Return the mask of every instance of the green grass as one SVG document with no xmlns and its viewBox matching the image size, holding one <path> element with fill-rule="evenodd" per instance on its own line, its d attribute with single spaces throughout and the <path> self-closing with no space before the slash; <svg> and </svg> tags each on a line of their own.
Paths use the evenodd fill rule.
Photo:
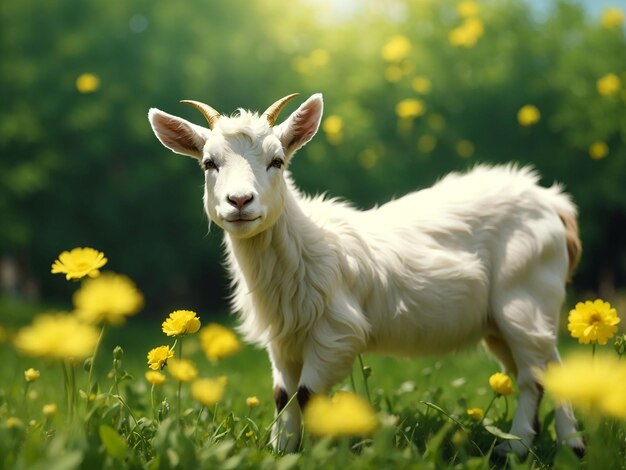
<svg viewBox="0 0 626 470">
<path fill-rule="evenodd" d="M 498 364 L 480 348 L 469 349 L 443 358 L 400 359 L 369 355 L 363 355 L 364 365 L 372 369 L 367 381 L 373 406 L 384 423 L 373 435 L 363 439 L 326 440 L 305 436 L 302 453 L 286 456 L 277 455 L 270 449 L 268 428 L 274 413 L 270 367 L 266 352 L 246 345 L 240 353 L 213 364 L 204 357 L 196 337 L 186 337 L 184 352 L 197 364 L 202 377 L 226 376 L 228 380 L 225 397 L 214 409 L 202 409 L 190 399 L 188 384 L 182 387 L 183 418 L 176 420 L 175 400 L 177 387 L 170 376 L 167 383 L 157 389 L 157 408 L 162 410 L 163 399 L 169 404 L 169 414 L 162 414 L 160 422 L 154 418 L 150 400 L 150 386 L 144 378 L 147 350 L 171 342 L 161 331 L 160 324 L 131 319 L 124 327 L 108 329 L 97 360 L 96 371 L 101 397 L 88 416 L 86 401 L 80 397 L 72 420 L 65 404 L 64 380 L 60 364 L 18 356 L 6 342 L 0 346 L 0 468 L 215 468 L 364 468 L 491 468 L 490 451 L 500 439 L 468 418 L 465 409 L 475 407 L 486 408 L 493 396 L 487 382 L 490 375 L 498 370 Z M 590 453 L 582 462 L 555 442 L 550 399 L 544 399 L 541 409 L 543 429 L 534 446 L 536 457 L 530 456 L 522 462 L 511 461 L 511 468 L 624 468 L 626 439 L 625 424 L 606 420 L 584 420 Z M 496 399 L 484 423 L 508 432 L 515 404 L 514 396 Z M 125 352 L 117 371 L 118 377 L 126 376 L 119 386 L 119 397 L 108 374 L 113 368 L 112 349 L 119 344 Z M 366 397 L 364 378 L 358 360 L 352 370 L 357 393 Z M 30 385 L 26 395 L 23 371 L 32 366 L 41 371 L 41 378 Z M 56 403 L 60 411 L 51 419 L 43 418 L 42 407 L 45 403 Z M 88 374 L 77 364 L 77 387 L 85 391 Z M 250 411 L 245 401 L 248 396 L 258 396 L 260 406 Z M 12 311 L 28 316 L 37 310 L 11 305 Z M 5 422 L 12 417 L 18 417 L 23 425 L 8 429 Z M 562 350 L 581 348 L 565 338 Z M 351 381 L 347 379 L 336 388 L 351 389 Z M 2 310 L 2 318 L 16 318 Z M 222 324 L 232 319 L 218 318 Z"/>
</svg>

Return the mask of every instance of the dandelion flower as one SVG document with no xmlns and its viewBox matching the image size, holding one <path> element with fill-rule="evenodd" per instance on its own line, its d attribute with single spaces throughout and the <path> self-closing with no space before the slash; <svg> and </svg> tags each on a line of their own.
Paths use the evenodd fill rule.
<svg viewBox="0 0 626 470">
<path fill-rule="evenodd" d="M 475 1 L 469 0 L 464 0 L 459 3 L 456 8 L 458 14 L 463 17 L 469 17 L 478 15 L 479 11 L 479 7 Z"/>
<path fill-rule="evenodd" d="M 337 144 L 341 142 L 343 135 L 343 120 L 340 116 L 334 115 L 330 115 L 325 118 L 322 124 L 322 128 L 328 140 L 332 144 Z"/>
<path fill-rule="evenodd" d="M 397 116 L 402 119 L 413 119 L 424 114 L 425 112 L 425 106 L 422 100 L 414 99 L 408 98 L 410 99 L 405 99 L 398 102 L 395 109 Z"/>
<path fill-rule="evenodd" d="M 584 411 L 595 414 L 601 414 L 626 419 L 626 363 L 613 356 L 600 354 L 593 357 L 578 354 L 564 360 L 562 365 L 553 363 L 549 364 L 545 372 L 539 375 L 545 391 L 558 401 L 568 402 Z"/>
<path fill-rule="evenodd" d="M 198 373 L 197 369 L 193 362 L 189 360 L 185 359 L 174 359 L 169 360 L 168 367 L 168 371 L 177 381 L 182 382 L 189 382 L 193 380 L 197 377 Z"/>
<path fill-rule="evenodd" d="M 312 435 L 336 437 L 349 436 L 361 436 L 371 434 L 378 426 L 379 422 L 373 410 L 367 401 L 351 393 L 338 391 L 332 399 L 325 396 L 316 395 L 312 397 L 304 411 L 304 418 L 307 428 Z"/>
<path fill-rule="evenodd" d="M 191 387 L 191 396 L 202 405 L 207 406 L 213 405 L 219 402 L 223 397 L 225 385 L 222 381 L 215 379 L 199 379 L 194 382 Z"/>
<path fill-rule="evenodd" d="M 618 93 L 621 87 L 621 83 L 620 79 L 616 74 L 612 73 L 608 73 L 603 76 L 597 80 L 596 85 L 599 94 L 603 96 L 610 96 Z"/>
<path fill-rule="evenodd" d="M 33 368 L 30 368 L 25 371 L 24 372 L 25 380 L 28 382 L 33 382 L 40 378 L 40 371 Z"/>
<path fill-rule="evenodd" d="M 251 396 L 246 399 L 246 405 L 250 408 L 254 408 L 258 406 L 259 406 L 260 403 L 258 398 L 255 396 Z"/>
<path fill-rule="evenodd" d="M 92 325 L 84 324 L 75 315 L 55 314 L 44 314 L 35 318 L 32 324 L 19 330 L 14 341 L 15 346 L 18 351 L 27 355 L 60 359 L 81 360 L 93 354 L 100 333 Z"/>
<path fill-rule="evenodd" d="M 103 253 L 91 248 L 86 247 L 84 248 L 75 248 L 70 251 L 65 251 L 60 254 L 58 258 L 53 264 L 51 269 L 51 273 L 61 273 L 65 274 L 67 280 L 74 279 L 79 279 L 85 276 L 95 277 L 100 274 L 99 269 L 107 263 L 107 258 L 105 258 Z"/>
<path fill-rule="evenodd" d="M 384 60 L 388 62 L 400 62 L 406 59 L 410 53 L 412 49 L 411 43 L 407 37 L 402 35 L 398 35 L 391 38 L 384 46 L 381 53 Z"/>
<path fill-rule="evenodd" d="M 57 405 L 55 403 L 51 403 L 43 406 L 42 411 L 45 417 L 51 417 L 55 415 L 57 413 L 58 409 Z"/>
<path fill-rule="evenodd" d="M 484 416 L 484 411 L 480 408 L 469 408 L 471 409 L 467 409 L 466 413 L 472 420 L 477 421 L 481 421 Z"/>
<path fill-rule="evenodd" d="M 145 375 L 146 380 L 153 385 L 160 385 L 164 383 L 166 379 L 166 376 L 160 372 L 155 370 L 151 370 L 146 372 Z"/>
<path fill-rule="evenodd" d="M 625 17 L 624 12 L 620 9 L 616 7 L 607 7 L 603 12 L 601 18 L 601 23 L 602 27 L 609 29 L 617 28 L 621 27 L 624 23 Z"/>
<path fill-rule="evenodd" d="M 541 116 L 538 108 L 533 105 L 529 104 L 520 108 L 517 114 L 517 118 L 520 125 L 525 126 L 530 126 L 535 124 L 539 121 Z"/>
<path fill-rule="evenodd" d="M 506 396 L 512 394 L 512 382 L 511 378 L 507 375 L 502 373 L 494 373 L 489 379 L 489 384 L 493 391 L 497 394 Z"/>
<path fill-rule="evenodd" d="M 19 418 L 15 417 L 8 417 L 5 422 L 5 426 L 10 429 L 14 429 L 21 428 L 23 425 L 22 421 Z"/>
<path fill-rule="evenodd" d="M 484 26 L 482 20 L 476 17 L 467 17 L 460 26 L 450 31 L 448 39 L 450 44 L 457 47 L 465 47 L 469 48 L 474 47 L 484 32 Z"/>
<path fill-rule="evenodd" d="M 221 325 L 212 323 L 201 329 L 199 334 L 201 346 L 209 360 L 214 361 L 230 356 L 236 353 L 242 348 L 236 336 L 231 330 Z"/>
<path fill-rule="evenodd" d="M 100 80 L 98 76 L 92 73 L 83 73 L 77 77 L 76 82 L 76 87 L 79 92 L 85 94 L 94 92 L 98 90 L 100 86 Z"/>
<path fill-rule="evenodd" d="M 162 323 L 162 331 L 168 336 L 181 336 L 187 334 L 192 334 L 197 332 L 201 326 L 199 318 L 196 316 L 196 312 L 187 310 L 178 310 L 169 314 L 169 317 Z"/>
<path fill-rule="evenodd" d="M 595 141 L 589 148 L 589 154 L 591 158 L 595 160 L 599 160 L 604 158 L 608 155 L 609 151 L 608 145 L 604 142 L 600 141 Z"/>
<path fill-rule="evenodd" d="M 147 355 L 148 364 L 151 369 L 156 371 L 161 370 L 168 364 L 168 360 L 174 356 L 174 350 L 169 348 L 169 346 L 159 346 L 149 351 Z"/>
<path fill-rule="evenodd" d="M 106 322 L 112 325 L 121 325 L 127 317 L 136 314 L 143 306 L 143 296 L 131 279 L 126 276 L 107 272 L 95 279 L 88 280 L 73 296 L 73 300 L 77 316 L 90 323 Z"/>
<path fill-rule="evenodd" d="M 580 344 L 598 343 L 601 345 L 605 345 L 609 339 L 617 332 L 617 325 L 620 321 L 616 311 L 609 303 L 597 298 L 594 302 L 589 301 L 577 303 L 575 309 L 570 311 L 568 319 L 568 329 L 571 333 L 572 337 L 578 338 Z"/>
<path fill-rule="evenodd" d="M 418 93 L 422 94 L 426 94 L 430 91 L 432 86 L 431 81 L 428 77 L 424 76 L 417 76 L 412 79 L 411 84 L 412 88 Z"/>
</svg>

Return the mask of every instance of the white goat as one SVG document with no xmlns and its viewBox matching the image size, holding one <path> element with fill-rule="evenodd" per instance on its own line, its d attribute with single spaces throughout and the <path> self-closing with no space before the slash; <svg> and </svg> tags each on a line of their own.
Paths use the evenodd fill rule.
<svg viewBox="0 0 626 470">
<path fill-rule="evenodd" d="M 267 348 L 272 365 L 277 414 L 286 406 L 289 397 L 297 392 L 297 400 L 284 411 L 273 432 L 276 448 L 287 452 L 299 448 L 302 410 L 311 394 L 324 394 L 348 374 L 357 354 L 367 351 L 404 355 L 444 353 L 481 341 L 517 379 L 520 395 L 510 431 L 524 441 L 501 444 L 497 451 L 525 453 L 535 434 L 536 415 L 542 391 L 533 374 L 551 361 L 560 362 L 556 344 L 559 315 L 565 294 L 565 278 L 574 271 L 580 252 L 575 206 L 559 185 L 540 188 L 536 172 L 512 165 L 491 167 L 482 165 L 465 174 L 452 173 L 433 186 L 367 211 L 359 211 L 339 201 L 304 196 L 295 188 L 285 168 L 296 151 L 311 139 L 319 127 L 324 103 L 320 94 L 311 96 L 282 124 L 274 126 L 278 112 L 295 94 L 278 101 L 261 116 L 241 109 L 234 117 L 221 116 L 208 105 L 189 101 L 208 119 L 208 129 L 153 108 L 148 116 L 157 138 L 172 151 L 197 158 L 205 172 L 204 207 L 210 219 L 224 230 L 229 271 L 234 285 L 233 307 L 241 316 L 241 330 L 248 339 Z M 585 443 L 576 435 L 576 422 L 570 405 L 560 404 L 555 417 L 558 439 L 581 453 Z"/>
</svg>

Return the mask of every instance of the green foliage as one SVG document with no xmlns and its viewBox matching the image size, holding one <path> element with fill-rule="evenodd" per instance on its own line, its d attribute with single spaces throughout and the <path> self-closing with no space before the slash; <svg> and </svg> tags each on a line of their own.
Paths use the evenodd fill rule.
<svg viewBox="0 0 626 470">
<path fill-rule="evenodd" d="M 338 116 L 343 125 L 336 136 L 323 131 L 301 152 L 290 168 L 299 184 L 308 192 L 327 191 L 364 207 L 430 184 L 447 172 L 466 168 L 476 162 L 517 162 L 534 164 L 542 173 L 546 184 L 561 180 L 579 203 L 586 256 L 578 279 L 579 287 L 596 288 L 599 278 L 620 282 L 626 273 L 626 252 L 618 234 L 626 216 L 623 182 L 626 178 L 625 41 L 623 28 L 604 28 L 572 1 L 556 0 L 539 16 L 522 1 L 478 2 L 484 33 L 471 48 L 450 45 L 450 32 L 463 22 L 452 1 L 353 2 L 342 8 L 331 2 L 261 0 L 156 2 L 145 0 L 132 2 L 78 1 L 45 3 L 28 0 L 5 4 L 0 11 L 0 89 L 4 90 L 0 127 L 0 254 L 16 257 L 25 277 L 33 277 L 47 294 L 64 295 L 59 283 L 31 274 L 46 271 L 50 255 L 68 246 L 93 245 L 120 260 L 118 269 L 132 276 L 154 304 L 222 306 L 225 291 L 217 229 L 206 238 L 207 226 L 200 201 L 202 179 L 195 163 L 164 150 L 152 134 L 145 115 L 152 105 L 195 121 L 198 116 L 177 102 L 185 98 L 204 100 L 225 114 L 241 106 L 259 110 L 292 91 L 325 93 L 326 116 Z M 396 103 L 407 98 L 422 100 L 424 115 L 404 121 L 396 116 Z M 398 34 L 410 42 L 410 50 L 395 60 L 386 60 L 380 51 Z M 530 102 L 540 109 L 541 121 L 530 127 L 519 126 L 515 115 L 520 107 Z M 617 93 L 602 97 L 595 84 L 606 73 L 615 73 L 623 83 Z M 99 82 L 91 92 L 82 93 L 76 88 L 79 75 L 94 74 Z M 606 142 L 610 153 L 600 161 L 589 158 L 588 149 L 596 141 Z M 415 87 L 415 77 L 427 78 L 430 87 Z"/>
</svg>

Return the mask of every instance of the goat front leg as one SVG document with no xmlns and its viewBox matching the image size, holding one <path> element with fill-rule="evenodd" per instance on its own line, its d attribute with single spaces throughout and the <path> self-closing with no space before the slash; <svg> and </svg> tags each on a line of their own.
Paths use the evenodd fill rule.
<svg viewBox="0 0 626 470">
<path fill-rule="evenodd" d="M 300 444 L 302 428 L 300 408 L 294 399 L 287 407 L 289 401 L 296 391 L 302 368 L 302 364 L 287 357 L 276 348 L 269 346 L 268 351 L 272 367 L 274 394 L 274 398 L 276 406 L 276 420 L 272 428 L 271 441 L 273 448 L 279 452 L 296 452 Z"/>
</svg>

